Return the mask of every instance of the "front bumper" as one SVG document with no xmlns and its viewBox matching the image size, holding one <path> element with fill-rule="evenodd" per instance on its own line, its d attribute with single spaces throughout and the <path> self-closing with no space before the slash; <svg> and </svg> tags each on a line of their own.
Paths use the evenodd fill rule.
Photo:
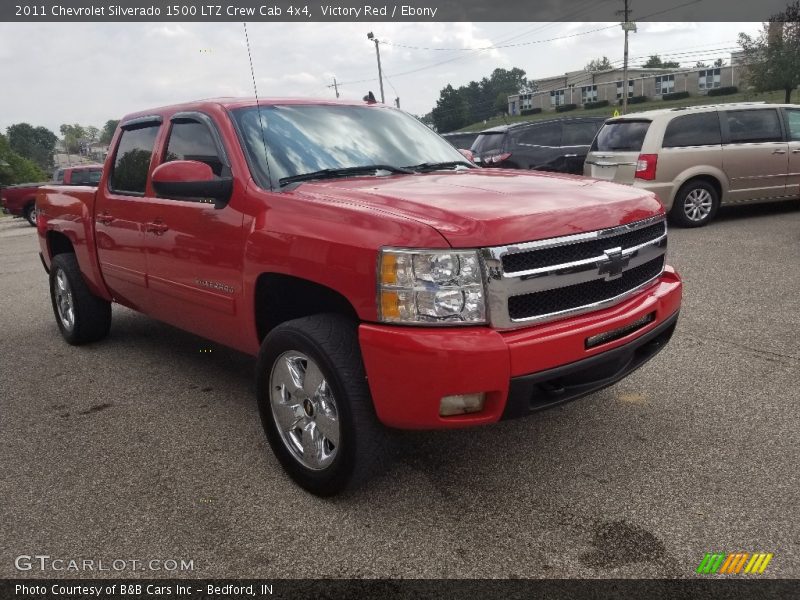
<svg viewBox="0 0 800 600">
<path fill-rule="evenodd" d="M 659 279 L 640 293 L 608 309 L 514 331 L 499 331 L 486 327 L 450 328 L 439 329 L 362 324 L 359 330 L 361 348 L 375 409 L 379 419 L 387 426 L 409 429 L 452 428 L 485 424 L 523 415 L 586 395 L 618 381 L 650 359 L 665 345 L 674 330 L 681 299 L 682 281 L 672 268 L 668 267 Z M 486 392 L 484 408 L 481 412 L 447 417 L 438 415 L 442 396 Z M 588 338 L 624 329 L 652 314 L 652 320 L 633 332 L 587 349 Z"/>
</svg>

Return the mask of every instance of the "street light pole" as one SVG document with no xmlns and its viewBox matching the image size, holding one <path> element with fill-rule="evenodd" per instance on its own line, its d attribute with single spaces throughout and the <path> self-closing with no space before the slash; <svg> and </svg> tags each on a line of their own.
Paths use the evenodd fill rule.
<svg viewBox="0 0 800 600">
<path fill-rule="evenodd" d="M 366 37 L 374 42 L 376 51 L 378 70 L 380 90 L 381 103 L 385 103 L 383 84 L 382 77 L 382 70 L 379 47 L 379 40 L 375 38 L 373 33 L 369 32 Z"/>
</svg>

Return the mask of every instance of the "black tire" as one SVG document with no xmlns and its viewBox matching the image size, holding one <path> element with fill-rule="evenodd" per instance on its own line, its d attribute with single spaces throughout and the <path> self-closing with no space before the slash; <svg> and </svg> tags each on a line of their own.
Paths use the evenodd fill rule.
<svg viewBox="0 0 800 600">
<path fill-rule="evenodd" d="M 36 210 L 35 203 L 31 202 L 25 208 L 23 214 L 24 217 L 28 222 L 31 226 L 36 227 Z"/>
<path fill-rule="evenodd" d="M 347 488 L 354 488 L 377 472 L 384 456 L 388 430 L 379 423 L 371 399 L 357 336 L 357 323 L 338 314 L 322 314 L 285 322 L 271 331 L 262 344 L 257 363 L 257 399 L 263 427 L 273 451 L 285 470 L 294 481 L 309 492 L 319 496 L 331 496 Z M 275 415 L 271 394 L 284 388 L 276 384 L 279 380 L 278 373 L 283 361 L 298 358 L 291 353 L 298 353 L 312 360 L 321 372 L 328 390 L 332 393 L 339 435 L 333 452 L 327 439 L 323 438 L 319 443 L 328 449 L 331 462 L 317 469 L 305 466 L 290 448 L 288 433 L 282 433 Z M 302 414 L 307 426 L 313 414 L 319 417 L 319 404 L 315 404 L 318 412 L 314 414 L 314 407 Z M 291 401 L 295 407 L 306 406 L 306 401 L 296 402 L 297 396 L 306 393 L 298 388 Z M 307 369 L 304 364 L 302 374 L 304 388 Z M 302 429 L 299 425 L 291 425 L 295 433 Z M 277 372 L 272 386 L 273 368 Z M 295 410 L 288 415 L 298 415 Z"/>
<path fill-rule="evenodd" d="M 92 294 L 83 278 L 75 255 L 71 253 L 57 254 L 53 259 L 50 271 L 50 294 L 56 322 L 65 340 L 72 345 L 79 345 L 101 340 L 109 333 L 111 322 L 111 303 Z M 58 300 L 64 296 L 64 291 L 60 284 L 65 283 L 69 298 L 69 306 L 71 306 L 72 326 L 69 325 L 69 319 L 61 314 Z M 64 278 L 60 280 L 62 273 Z"/>
<path fill-rule="evenodd" d="M 700 227 L 709 223 L 715 216 L 719 208 L 720 202 L 719 194 L 714 186 L 707 181 L 699 179 L 687 182 L 679 189 L 669 214 L 670 219 L 674 224 L 689 228 Z M 696 206 L 694 200 L 702 200 L 701 204 Z"/>
</svg>

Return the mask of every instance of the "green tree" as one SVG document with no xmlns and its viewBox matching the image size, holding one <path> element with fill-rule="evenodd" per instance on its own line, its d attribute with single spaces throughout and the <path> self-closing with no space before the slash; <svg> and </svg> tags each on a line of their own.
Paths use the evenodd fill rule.
<svg viewBox="0 0 800 600">
<path fill-rule="evenodd" d="M 758 91 L 785 90 L 785 103 L 790 103 L 793 90 L 800 84 L 800 2 L 796 1 L 782 12 L 772 16 L 768 22 L 764 23 L 760 35 L 752 37 L 744 33 L 739 33 L 739 43 L 744 51 L 745 75 L 746 81 Z"/>
<path fill-rule="evenodd" d="M 721 67 L 725 66 L 725 60 L 721 58 L 717 58 L 713 64 L 714 67 Z"/>
<path fill-rule="evenodd" d="M 708 65 L 705 63 L 701 61 L 699 61 L 695 64 L 695 68 L 708 68 Z"/>
<path fill-rule="evenodd" d="M 12 124 L 7 129 L 7 140 L 11 150 L 23 157 L 33 161 L 42 169 L 50 169 L 53 164 L 53 156 L 57 139 L 56 135 L 45 127 L 34 127 L 27 123 Z"/>
<path fill-rule="evenodd" d="M 6 136 L 0 134 L 0 185 L 10 185 L 18 183 L 35 182 L 46 180 L 47 176 L 37 164 L 13 151 Z"/>
<path fill-rule="evenodd" d="M 60 131 L 63 137 L 65 146 L 68 153 L 77 153 L 80 149 L 81 142 L 85 139 L 86 133 L 85 128 L 78 124 L 68 125 L 70 124 L 62 124 L 60 127 Z"/>
<path fill-rule="evenodd" d="M 454 88 L 449 84 L 440 91 L 440 95 L 435 107 L 431 112 L 431 117 L 438 132 L 449 132 L 460 128 L 470 123 L 469 107 L 464 93 Z"/>
<path fill-rule="evenodd" d="M 648 61 L 642 66 L 645 68 L 680 68 L 680 63 L 675 61 L 663 61 L 659 55 L 650 55 Z"/>
<path fill-rule="evenodd" d="M 489 76 L 457 88 L 449 85 L 442 89 L 436 107 L 430 113 L 437 131 L 448 132 L 472 123 L 488 119 L 507 110 L 507 96 L 523 91 L 533 91 L 535 84 L 527 79 L 524 70 L 517 68 L 508 69 L 497 68 Z M 500 101 L 500 96 L 504 96 L 504 101 Z"/>
<path fill-rule="evenodd" d="M 99 139 L 99 135 L 100 131 L 97 127 L 93 126 L 87 126 L 85 129 L 85 140 L 90 143 L 93 143 Z"/>
<path fill-rule="evenodd" d="M 597 58 L 590 61 L 585 65 L 584 70 L 589 72 L 593 72 L 604 71 L 613 69 L 613 65 L 606 55 L 601 58 Z"/>
<path fill-rule="evenodd" d="M 117 127 L 119 123 L 119 120 L 108 120 L 105 124 L 100 133 L 99 141 L 104 144 L 110 144 Z"/>
</svg>

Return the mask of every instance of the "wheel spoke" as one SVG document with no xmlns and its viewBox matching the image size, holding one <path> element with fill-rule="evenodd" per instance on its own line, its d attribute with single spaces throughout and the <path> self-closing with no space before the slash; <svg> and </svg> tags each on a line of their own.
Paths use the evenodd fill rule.
<svg viewBox="0 0 800 600">
<path fill-rule="evenodd" d="M 302 454 L 303 458 L 307 463 L 315 466 L 319 466 L 321 455 L 321 439 L 317 430 L 316 425 L 312 422 L 308 422 L 302 429 Z"/>
<path fill-rule="evenodd" d="M 307 361 L 305 371 L 303 375 L 303 390 L 308 396 L 312 397 L 316 396 L 321 385 L 325 381 L 321 371 L 314 361 Z"/>
<path fill-rule="evenodd" d="M 287 398 L 286 400 L 280 399 L 275 399 L 272 403 L 276 420 L 281 430 L 287 432 L 293 429 L 297 426 L 299 420 L 301 420 L 297 410 L 302 414 L 302 407 L 298 404 L 292 404 Z M 275 390 L 273 393 L 283 397 L 283 389 L 279 390 Z"/>
<path fill-rule="evenodd" d="M 316 418 L 315 422 L 322 436 L 330 442 L 334 447 L 338 447 L 339 443 L 339 424 L 336 415 L 324 412 L 321 409 Z"/>
<path fill-rule="evenodd" d="M 274 369 L 272 376 L 273 387 L 277 387 L 281 386 L 287 391 L 289 395 L 295 395 L 301 388 L 302 374 L 296 357 L 291 357 L 287 356 L 279 360 Z"/>
</svg>

